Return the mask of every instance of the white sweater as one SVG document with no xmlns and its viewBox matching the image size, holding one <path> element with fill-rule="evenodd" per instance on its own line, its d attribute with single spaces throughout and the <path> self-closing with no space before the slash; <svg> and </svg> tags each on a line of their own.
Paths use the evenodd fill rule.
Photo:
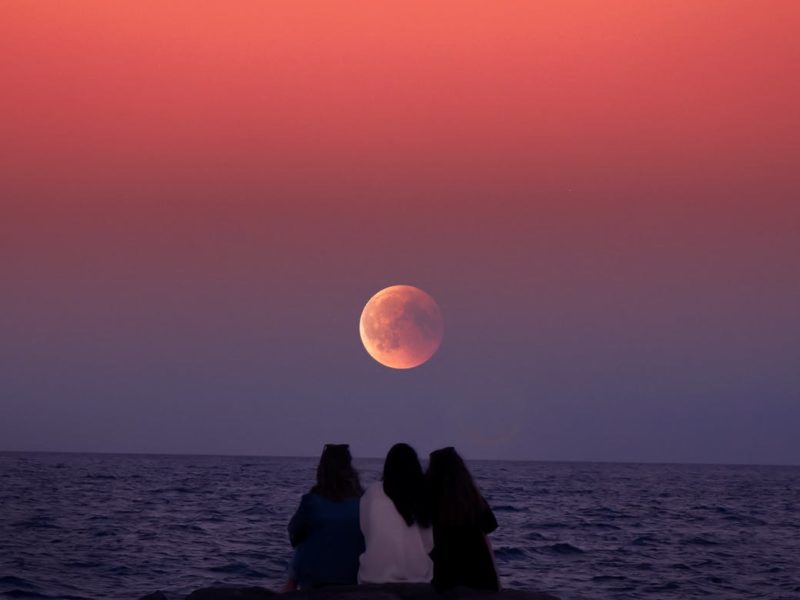
<svg viewBox="0 0 800 600">
<path fill-rule="evenodd" d="M 433 574 L 433 563 L 428 555 L 433 550 L 433 534 L 430 528 L 421 528 L 416 524 L 408 526 L 398 512 L 392 501 L 384 492 L 382 482 L 378 481 L 369 486 L 360 501 L 360 525 L 365 541 L 366 550 L 360 557 L 360 566 L 358 574 L 358 583 L 411 582 L 430 582 Z"/>
</svg>

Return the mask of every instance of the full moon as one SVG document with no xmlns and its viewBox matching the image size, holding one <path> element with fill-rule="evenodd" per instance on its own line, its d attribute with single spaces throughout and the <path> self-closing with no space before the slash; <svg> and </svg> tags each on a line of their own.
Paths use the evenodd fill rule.
<svg viewBox="0 0 800 600">
<path fill-rule="evenodd" d="M 365 348 L 372 358 L 384 366 L 397 369 L 408 369 L 419 366 L 429 360 L 440 346 L 443 336 L 443 321 L 440 309 L 432 297 L 421 289 L 408 285 L 395 285 L 383 289 L 374 295 L 366 304 L 361 315 L 359 325 L 360 337 Z"/>
</svg>

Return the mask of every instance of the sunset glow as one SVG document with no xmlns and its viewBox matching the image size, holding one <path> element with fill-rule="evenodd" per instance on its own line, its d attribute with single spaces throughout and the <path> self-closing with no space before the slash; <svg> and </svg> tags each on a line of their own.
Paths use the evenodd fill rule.
<svg viewBox="0 0 800 600">
<path fill-rule="evenodd" d="M 414 399 L 456 444 L 496 432 L 526 430 L 479 451 L 499 456 L 609 459 L 800 460 L 796 434 L 800 322 L 799 92 L 800 4 L 794 1 L 530 2 L 171 2 L 86 0 L 79 2 L 6 2 L 0 20 L 0 261 L 2 338 L 0 371 L 8 405 L 0 436 L 25 448 L 185 450 L 301 453 L 327 435 L 378 448 L 382 424 L 390 421 L 400 437 L 425 446 L 434 432 L 395 407 Z M 375 290 L 396 281 L 414 282 L 447 308 L 447 350 L 399 384 L 397 374 L 366 360 L 353 326 L 355 317 Z"/>
</svg>

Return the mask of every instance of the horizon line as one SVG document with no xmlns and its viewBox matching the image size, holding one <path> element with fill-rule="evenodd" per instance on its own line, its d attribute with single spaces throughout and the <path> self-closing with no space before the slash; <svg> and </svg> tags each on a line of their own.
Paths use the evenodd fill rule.
<svg viewBox="0 0 800 600">
<path fill-rule="evenodd" d="M 544 459 L 514 458 L 465 458 L 469 462 L 514 462 L 537 463 L 572 464 L 664 465 L 689 466 L 789 467 L 800 468 L 800 463 L 766 463 L 754 462 L 750 463 L 734 462 L 674 461 L 652 460 L 635 461 L 630 460 Z M 39 450 L 18 450 L 0 449 L 0 454 L 61 454 L 84 455 L 127 456 L 200 457 L 247 458 L 317 459 L 320 455 L 242 454 L 228 454 L 193 452 L 184 453 L 176 452 L 134 452 Z M 365 456 L 353 455 L 354 460 L 382 460 L 386 457 L 376 456 Z"/>
</svg>

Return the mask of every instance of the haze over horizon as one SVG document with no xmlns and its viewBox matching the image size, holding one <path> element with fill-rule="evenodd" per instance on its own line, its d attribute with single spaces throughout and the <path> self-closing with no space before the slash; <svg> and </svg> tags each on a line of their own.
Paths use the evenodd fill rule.
<svg viewBox="0 0 800 600">
<path fill-rule="evenodd" d="M 218 454 L 198 453 L 119 452 L 95 451 L 22 450 L 0 450 L 0 454 L 14 455 L 93 456 L 116 456 L 147 457 L 160 456 L 176 458 L 218 458 L 229 459 L 238 458 L 306 460 L 314 462 L 319 460 L 320 452 L 303 455 L 261 454 L 248 454 L 222 453 Z M 697 461 L 691 462 L 641 461 L 609 460 L 589 460 L 573 459 L 569 460 L 512 458 L 485 458 L 465 455 L 461 450 L 460 453 L 469 462 L 495 462 L 561 464 L 596 464 L 619 465 L 631 464 L 642 465 L 669 465 L 723 467 L 757 467 L 800 468 L 799 463 L 764 463 L 760 462 L 740 463 L 718 463 Z M 353 454 L 354 465 L 357 469 L 361 469 L 360 461 L 368 461 L 381 462 L 385 460 L 385 453 L 381 455 L 365 455 Z M 425 449 L 416 448 L 424 469 L 426 467 L 429 452 Z"/>
<path fill-rule="evenodd" d="M 350 442 L 355 456 L 381 456 L 395 441 L 407 441 L 422 453 L 453 444 L 469 458 L 800 465 L 800 159 L 800 83 L 791 73 L 800 55 L 800 5 L 792 2 L 522 3 L 507 5 L 406 2 L 401 5 L 240 3 L 222 8 L 180 1 L 168 5 L 91 1 L 58 4 L 10 3 L 0 24 L 0 72 L 5 83 L 0 110 L 0 390 L 0 450 L 314 456 L 325 442 Z M 358 317 L 370 296 L 392 284 L 416 285 L 436 299 L 444 319 L 444 342 L 429 362 L 408 371 L 389 370 L 370 358 L 359 340 Z"/>
</svg>

